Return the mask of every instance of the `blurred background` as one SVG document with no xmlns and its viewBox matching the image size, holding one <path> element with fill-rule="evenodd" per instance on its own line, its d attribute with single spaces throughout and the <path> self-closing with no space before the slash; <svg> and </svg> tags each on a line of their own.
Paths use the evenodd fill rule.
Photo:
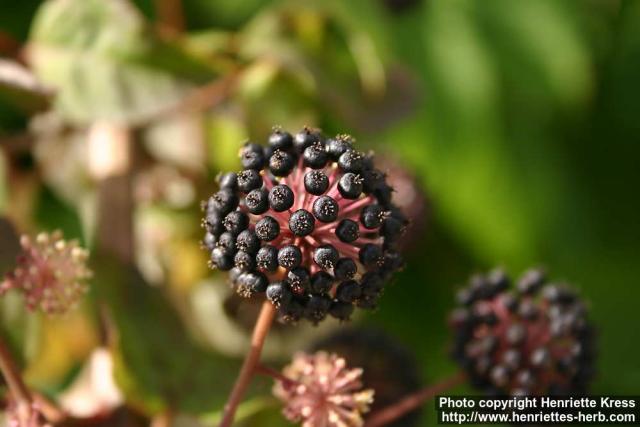
<svg viewBox="0 0 640 427">
<path fill-rule="evenodd" d="M 395 394 L 451 375 L 457 368 L 448 358 L 447 312 L 454 306 L 454 293 L 470 274 L 500 265 L 516 277 L 528 266 L 544 266 L 553 280 L 572 282 L 588 301 L 599 332 L 600 352 L 594 394 L 638 394 L 640 381 L 640 251 L 640 25 L 640 2 L 629 0 L 491 0 L 324 0 L 320 1 L 218 0 L 25 0 L 4 5 L 0 18 L 0 261 L 3 273 L 13 268 L 18 235 L 58 229 L 91 249 L 94 274 L 90 294 L 78 310 L 57 319 L 26 313 L 19 299 L 9 295 L 1 301 L 2 328 L 34 388 L 85 415 L 118 416 L 110 425 L 137 425 L 147 418 L 170 414 L 176 425 L 208 426 L 216 419 L 235 376 L 255 313 L 255 305 L 233 298 L 223 274 L 208 270 L 206 253 L 200 250 L 200 203 L 215 190 L 218 171 L 238 169 L 237 149 L 248 139 L 264 143 L 275 123 L 293 132 L 307 124 L 320 127 L 328 134 L 351 133 L 362 150 L 375 150 L 395 184 L 397 200 L 414 221 L 405 245 L 407 267 L 387 290 L 378 311 L 359 315 L 352 327 L 366 327 L 371 340 L 346 340 L 354 346 L 392 340 L 409 363 L 378 362 L 376 383 L 387 384 Z M 277 327 L 264 354 L 274 366 L 287 361 L 293 351 L 313 347 L 344 326 L 325 322 L 322 326 Z M 259 378 L 239 416 L 246 426 L 287 425 L 269 394 L 271 381 Z M 429 404 L 423 415 L 397 424 L 407 426 L 434 425 L 436 417 Z M 117 386 L 104 379 L 112 368 Z"/>
</svg>

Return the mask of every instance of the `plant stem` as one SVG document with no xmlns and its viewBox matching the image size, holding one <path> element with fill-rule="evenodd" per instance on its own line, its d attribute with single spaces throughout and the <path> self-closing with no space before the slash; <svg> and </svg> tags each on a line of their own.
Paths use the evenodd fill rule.
<svg viewBox="0 0 640 427">
<path fill-rule="evenodd" d="M 178 36 L 180 33 L 184 32 L 185 24 L 184 14 L 181 0 L 155 0 L 154 5 L 155 3 L 156 14 L 158 18 L 158 25 L 161 35 L 164 35 L 170 38 Z"/>
<path fill-rule="evenodd" d="M 31 395 L 27 387 L 23 381 L 22 377 L 15 364 L 8 348 L 4 341 L 2 336 L 0 334 L 0 368 L 8 386 L 10 391 L 18 406 L 23 406 L 30 405 L 32 400 Z"/>
<path fill-rule="evenodd" d="M 133 134 L 131 130 L 121 124 L 102 121 L 93 123 L 90 128 L 88 139 L 88 166 L 90 174 L 97 182 L 98 215 L 97 222 L 97 238 L 98 249 L 115 256 L 122 262 L 128 264 L 132 264 L 134 259 L 133 224 L 133 217 L 134 203 L 132 189 L 134 154 Z"/>
<path fill-rule="evenodd" d="M 394 421 L 422 405 L 428 400 L 439 394 L 452 388 L 466 380 L 466 375 L 462 372 L 458 372 L 457 374 L 434 385 L 422 389 L 378 411 L 370 416 L 365 424 L 365 427 L 380 427 Z"/>
<path fill-rule="evenodd" d="M 0 335 L 0 369 L 14 401 L 18 409 L 18 416 L 24 419 L 28 418 L 31 409 L 32 401 L 41 407 L 41 412 L 48 421 L 54 423 L 58 423 L 66 417 L 63 411 L 54 404 L 42 396 L 37 393 L 30 391 L 24 382 L 21 375 L 1 334 Z"/>
<path fill-rule="evenodd" d="M 270 377 L 277 381 L 279 381 L 286 385 L 297 384 L 297 382 L 287 377 L 278 371 L 270 367 L 260 364 L 258 364 L 255 369 L 256 373 L 265 375 Z"/>
<path fill-rule="evenodd" d="M 259 361 L 264 342 L 274 320 L 276 311 L 274 306 L 268 301 L 265 301 L 255 325 L 251 341 L 251 347 L 245 358 L 244 362 L 233 389 L 224 408 L 223 415 L 219 427 L 231 427 L 236 410 L 255 372 L 256 367 Z"/>
</svg>

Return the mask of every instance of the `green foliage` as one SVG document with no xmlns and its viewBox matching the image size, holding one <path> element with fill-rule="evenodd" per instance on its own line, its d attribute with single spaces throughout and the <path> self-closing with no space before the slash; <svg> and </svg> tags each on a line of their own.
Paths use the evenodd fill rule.
<svg viewBox="0 0 640 427">
<path fill-rule="evenodd" d="M 164 42 L 154 37 L 140 13 L 124 0 L 118 0 L 106 2 L 99 0 L 54 0 L 44 4 L 35 18 L 30 38 L 30 59 L 38 76 L 46 83 L 57 88 L 56 107 L 60 113 L 73 122 L 86 123 L 96 120 L 106 120 L 134 123 L 148 120 L 176 103 L 198 84 L 210 79 L 215 75 L 214 71 L 181 51 L 178 47 Z"/>
<path fill-rule="evenodd" d="M 45 109 L 48 105 L 48 94 L 38 84 L 29 71 L 16 62 L 0 58 L 0 136 L 6 135 L 12 131 L 23 128 L 26 124 L 28 115 Z"/>
<path fill-rule="evenodd" d="M 188 413 L 202 413 L 213 408 L 221 407 L 239 364 L 202 349 L 193 343 L 173 308 L 158 289 L 151 288 L 134 268 L 120 264 L 107 255 L 99 254 L 94 256 L 94 287 L 96 304 L 105 304 L 114 323 L 116 335 L 112 346 L 115 361 L 116 379 L 126 395 L 128 401 L 148 412 L 155 413 L 172 408 L 178 408 Z"/>
<path fill-rule="evenodd" d="M 82 227 L 78 212 L 62 201 L 47 187 L 41 187 L 36 204 L 36 211 L 34 216 L 39 225 L 41 230 L 53 231 L 58 229 L 62 231 L 66 239 L 79 239 L 81 242 L 83 236 Z"/>
</svg>

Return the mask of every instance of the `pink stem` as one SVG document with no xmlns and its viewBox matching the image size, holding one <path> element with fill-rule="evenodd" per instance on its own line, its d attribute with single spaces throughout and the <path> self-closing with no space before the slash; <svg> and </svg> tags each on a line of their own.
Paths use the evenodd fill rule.
<svg viewBox="0 0 640 427">
<path fill-rule="evenodd" d="M 309 235 L 304 237 L 307 242 L 311 245 L 315 247 L 319 246 L 320 244 L 313 236 Z"/>
<path fill-rule="evenodd" d="M 350 204 L 346 203 L 341 207 L 341 211 L 342 215 L 343 215 L 373 202 L 371 196 L 368 196 L 351 203 Z"/>
<path fill-rule="evenodd" d="M 314 235 L 318 233 L 321 233 L 327 231 L 335 232 L 335 227 L 336 229 L 335 223 L 331 222 L 333 223 L 324 224 L 319 227 L 316 227 L 314 231 Z"/>
<path fill-rule="evenodd" d="M 343 242 L 335 241 L 327 239 L 320 239 L 325 243 L 331 244 L 340 252 L 350 256 L 354 256 L 357 260 L 359 253 L 358 248 L 350 244 L 347 244 Z"/>
<path fill-rule="evenodd" d="M 356 243 L 360 243 L 365 244 L 369 243 L 376 244 L 381 243 L 381 239 L 379 238 L 369 238 L 359 237 L 356 241 Z"/>
<path fill-rule="evenodd" d="M 415 409 L 421 406 L 428 400 L 466 381 L 466 375 L 463 373 L 458 373 L 453 376 L 441 382 L 423 389 L 413 394 L 409 395 L 369 416 L 364 427 L 379 427 L 390 423 L 400 418 Z"/>
<path fill-rule="evenodd" d="M 218 427 L 230 427 L 232 426 L 236 410 L 246 391 L 253 376 L 261 354 L 264 342 L 273 322 L 276 312 L 276 308 L 268 301 L 264 301 L 260 314 L 254 328 L 251 341 L 251 347 L 245 358 L 244 362 L 235 384 L 223 411 L 223 417 Z"/>
</svg>

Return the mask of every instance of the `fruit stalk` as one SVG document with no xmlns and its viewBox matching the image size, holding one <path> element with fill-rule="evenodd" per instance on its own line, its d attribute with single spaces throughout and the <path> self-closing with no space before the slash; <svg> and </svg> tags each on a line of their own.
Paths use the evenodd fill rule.
<svg viewBox="0 0 640 427">
<path fill-rule="evenodd" d="M 383 426 L 401 417 L 424 404 L 428 400 L 439 394 L 452 388 L 458 385 L 466 380 L 466 374 L 459 372 L 453 376 L 438 383 L 422 389 L 378 411 L 370 416 L 364 427 L 378 427 Z"/>
<path fill-rule="evenodd" d="M 8 386 L 13 398 L 18 406 L 25 407 L 29 407 L 31 403 L 31 395 L 21 376 L 6 344 L 2 336 L 0 334 L 0 370 L 2 373 Z"/>
<path fill-rule="evenodd" d="M 224 408 L 223 415 L 219 427 L 230 427 L 233 422 L 236 410 L 245 393 L 252 378 L 255 373 L 266 337 L 271 327 L 276 313 L 276 309 L 269 301 L 265 301 L 255 325 L 251 342 L 251 347 L 245 358 L 243 365 L 237 378 L 234 387 Z"/>
</svg>

